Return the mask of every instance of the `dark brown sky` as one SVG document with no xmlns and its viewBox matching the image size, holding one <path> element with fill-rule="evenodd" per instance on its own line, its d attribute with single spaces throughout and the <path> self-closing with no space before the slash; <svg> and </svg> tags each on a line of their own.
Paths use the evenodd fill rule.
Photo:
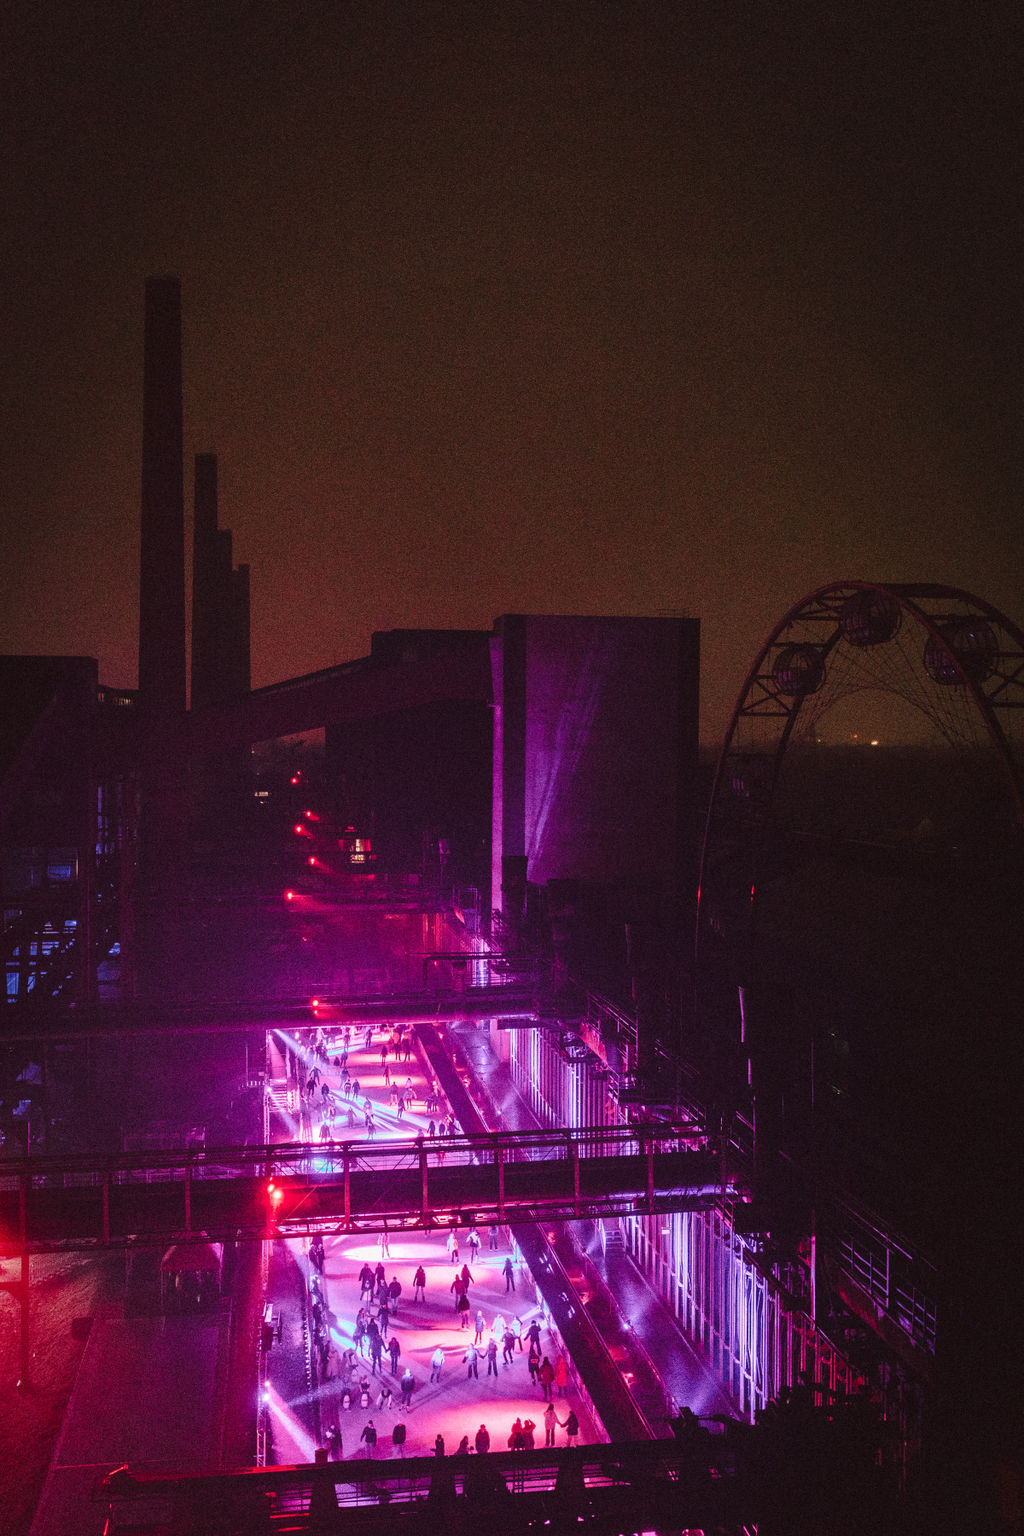
<svg viewBox="0 0 1024 1536">
<path fill-rule="evenodd" d="M 0 23 L 4 102 L 2 556 L 0 650 L 96 654 L 108 683 L 135 681 L 142 293 L 147 274 L 173 271 L 184 284 L 186 450 L 220 454 L 221 518 L 252 570 L 254 683 L 261 684 L 367 652 L 372 629 L 404 625 L 488 626 L 499 612 L 695 613 L 703 619 L 705 736 L 715 739 L 764 634 L 803 593 L 840 577 L 961 584 L 1023 621 L 1021 537 L 1023 28 L 1018 5 L 658 3 L 211 0 L 161 5 L 19 0 Z"/>
</svg>

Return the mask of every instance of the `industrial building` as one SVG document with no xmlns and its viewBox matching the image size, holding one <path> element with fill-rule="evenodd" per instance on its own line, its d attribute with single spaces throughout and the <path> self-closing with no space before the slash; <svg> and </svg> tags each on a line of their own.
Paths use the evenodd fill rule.
<svg viewBox="0 0 1024 1536">
<path fill-rule="evenodd" d="M 216 458 L 195 459 L 191 664 L 186 653 L 179 284 L 157 277 L 146 288 L 139 690 L 108 690 L 88 657 L 8 657 L 0 659 L 0 793 L 6 1004 L 0 1047 L 0 1151 L 16 1184 L 27 1159 L 263 1141 L 269 1059 L 262 1020 L 317 1023 L 308 1000 L 416 1016 L 427 994 L 438 1017 L 470 1015 L 540 1125 L 572 1132 L 640 1123 L 685 1124 L 699 1147 L 744 1170 L 714 1202 L 666 1214 L 640 1202 L 601 1224 L 605 1240 L 620 1242 L 708 1365 L 746 1425 L 803 1387 L 819 1409 L 866 1392 L 887 1429 L 885 1469 L 903 1489 L 950 1450 L 942 1420 L 957 1400 L 979 1431 L 965 1438 L 985 1489 L 1016 1475 L 1012 1455 L 993 1430 L 988 1290 L 1005 1282 L 990 1185 L 976 1202 L 983 1234 L 965 1220 L 978 1169 L 934 1159 L 937 1122 L 957 1154 L 983 1131 L 985 1101 L 1010 1116 L 1014 1101 L 992 1082 L 994 1058 L 1015 1062 L 1011 1033 L 1024 997 L 1012 921 L 1020 871 L 1020 714 L 1024 699 L 1024 640 L 1009 621 L 956 589 L 842 583 L 812 596 L 784 619 L 750 672 L 715 778 L 698 754 L 699 620 L 692 618 L 504 614 L 486 631 L 399 630 L 374 634 L 368 656 L 304 677 L 250 689 L 248 574 L 218 523 Z M 836 757 L 793 750 L 795 719 L 849 653 L 860 660 L 893 641 L 900 622 L 925 653 L 935 697 L 965 696 L 980 725 L 954 743 L 969 795 L 983 781 L 986 815 L 943 822 L 913 842 L 836 833 L 835 807 L 813 829 L 777 810 Z M 898 994 L 892 965 L 867 957 L 878 996 L 869 1004 L 855 974 L 827 964 L 827 902 L 841 885 L 848 938 L 857 894 L 877 900 L 880 923 L 902 922 L 894 893 L 929 896 L 912 935 L 960 933 L 966 969 L 982 970 L 968 1027 L 985 1031 L 985 1070 L 941 1099 L 965 1052 L 953 1029 L 956 977 L 942 984 L 951 1015 L 929 1041 L 927 1007 L 907 1025 L 926 1103 L 894 1085 L 901 1054 L 892 1020 L 913 1016 L 925 950 Z M 323 733 L 316 773 L 263 782 L 254 773 L 255 747 L 305 733 Z M 926 1161 L 950 1199 L 943 1242 L 932 1190 L 886 1188 L 886 1173 L 905 1158 Z M 31 1250 L 26 1227 L 1 1235 L 27 1316 Z M 978 888 L 973 930 L 944 904 L 951 880 Z M 349 913 L 361 952 L 345 956 L 325 914 Z M 387 936 L 387 919 L 414 913 L 417 941 Z M 873 1035 L 856 1020 L 866 1010 L 885 1020 Z M 873 1096 L 869 1079 L 881 1062 L 887 1081 Z M 516 1005 L 487 1010 L 503 986 Z M 96 1082 L 118 1085 L 99 1108 Z"/>
</svg>

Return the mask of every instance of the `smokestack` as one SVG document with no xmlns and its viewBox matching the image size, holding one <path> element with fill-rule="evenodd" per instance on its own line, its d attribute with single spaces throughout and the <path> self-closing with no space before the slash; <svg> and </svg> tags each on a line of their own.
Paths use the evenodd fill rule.
<svg viewBox="0 0 1024 1536">
<path fill-rule="evenodd" d="M 251 665 L 250 568 L 247 563 L 242 563 L 232 572 L 232 689 L 237 694 L 249 693 L 251 687 Z"/>
<path fill-rule="evenodd" d="M 250 691 L 250 608 L 248 564 L 234 569 L 232 532 L 218 527 L 218 462 L 215 454 L 197 454 L 195 458 L 194 527 L 192 602 L 191 710 L 195 712 Z"/>
<path fill-rule="evenodd" d="M 186 933 L 183 900 L 188 888 L 188 778 L 185 745 L 186 667 L 181 325 L 180 284 L 175 277 L 153 277 L 146 281 L 143 396 L 142 484 L 140 530 L 139 739 L 137 865 L 134 886 L 126 909 L 126 931 L 130 938 L 124 966 L 128 985 L 139 997 L 173 997 L 185 986 Z"/>
<path fill-rule="evenodd" d="M 194 524 L 192 602 L 191 709 L 195 711 L 215 702 L 218 698 L 217 675 L 217 642 L 218 612 L 216 563 L 218 500 L 218 462 L 215 454 L 197 454 L 194 461 Z"/>
<path fill-rule="evenodd" d="M 180 283 L 175 277 L 147 278 L 145 306 L 141 523 L 139 672 L 140 704 L 150 717 L 183 714 L 186 701 L 185 575 L 183 472 L 181 321 Z"/>
</svg>

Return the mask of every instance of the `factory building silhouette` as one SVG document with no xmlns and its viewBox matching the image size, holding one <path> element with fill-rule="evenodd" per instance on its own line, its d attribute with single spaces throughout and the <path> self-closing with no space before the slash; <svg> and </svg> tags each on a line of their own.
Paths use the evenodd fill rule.
<svg viewBox="0 0 1024 1536">
<path fill-rule="evenodd" d="M 783 935 L 788 877 L 808 868 L 826 913 L 838 850 L 823 840 L 809 860 L 775 846 L 768 862 L 777 904 L 764 910 L 759 965 L 723 939 L 730 908 L 764 796 L 763 765 L 783 758 L 735 744 L 716 780 L 698 752 L 699 622 L 696 618 L 502 614 L 489 631 L 397 630 L 373 634 L 368 656 L 252 691 L 249 672 L 249 574 L 219 523 L 217 457 L 205 452 L 194 460 L 190 665 L 186 633 L 180 288 L 174 277 L 146 282 L 138 690 L 106 688 L 89 657 L 0 657 L 0 785 L 6 997 L 0 1101 L 3 1158 L 179 1143 L 188 1133 L 241 1142 L 252 1130 L 262 1032 L 175 1035 L 212 1003 L 296 1006 L 316 976 L 290 937 L 288 904 L 344 901 L 372 912 L 412 903 L 457 927 L 469 958 L 487 952 L 532 979 L 531 1007 L 518 1026 L 480 1025 L 541 1123 L 579 1128 L 649 1117 L 698 1124 L 706 1147 L 732 1146 L 750 1165 L 744 1193 L 713 1210 L 625 1216 L 613 1230 L 715 1371 L 745 1422 L 799 1389 L 819 1408 L 869 1391 L 888 1428 L 886 1471 L 905 1484 L 950 1450 L 943 1418 L 959 1403 L 973 1418 L 966 1442 L 985 1497 L 1017 1468 L 993 1426 L 992 1324 L 978 1309 L 1004 1277 L 992 1231 L 1001 1200 L 980 1191 L 978 1263 L 944 1249 L 934 1213 L 879 1177 L 934 1117 L 898 1099 L 880 1113 L 855 1075 L 869 1055 L 839 1004 L 820 1035 L 806 1023 L 829 990 L 815 963 L 802 973 L 799 935 Z M 1005 913 L 1020 872 L 1019 825 L 997 771 L 985 791 L 1002 808 L 986 829 L 991 910 Z M 927 607 L 924 591 L 849 583 L 816 599 L 818 617 Z M 811 647 L 786 632 L 766 661 L 782 698 L 810 694 Z M 959 593 L 930 625 L 958 683 L 981 673 L 950 618 Z M 333 860 L 318 860 L 291 831 L 309 796 L 335 835 Z M 838 1128 L 879 1145 L 877 1158 L 824 1157 L 820 1141 Z M 962 1166 L 946 1181 L 959 1244 L 974 1174 Z M 857 856 L 895 890 L 909 877 L 877 846 Z M 973 1083 L 956 1108 L 969 1138 L 982 1134 L 984 1111 Z M 942 850 L 924 840 L 913 852 L 936 889 L 947 877 Z M 271 758 L 264 744 L 317 738 L 323 751 Z M 1024 1002 L 1017 962 L 1000 972 L 1007 1008 Z M 704 847 L 703 944 L 693 945 L 705 831 L 718 842 Z M 1020 635 L 990 615 L 1004 661 Z M 899 1042 L 871 1042 L 871 1060 L 899 1063 Z M 438 977 L 417 960 L 416 985 L 441 986 Z M 466 971 L 446 967 L 444 987 L 463 987 Z M 942 1037 L 944 1071 L 962 1048 Z M 166 1017 L 166 1038 L 136 1031 Z M 985 1043 L 1013 1059 L 1006 1034 Z M 1012 923 L 992 943 L 1004 960 Z M 1021 1363 L 1011 1340 L 1006 1369 Z"/>
</svg>

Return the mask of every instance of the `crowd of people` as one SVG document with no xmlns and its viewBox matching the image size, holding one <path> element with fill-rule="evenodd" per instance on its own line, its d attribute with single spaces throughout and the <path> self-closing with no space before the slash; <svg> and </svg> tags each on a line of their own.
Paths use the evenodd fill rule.
<svg viewBox="0 0 1024 1536">
<path fill-rule="evenodd" d="M 382 1261 L 374 1267 L 366 1260 L 358 1273 L 359 1304 L 351 1324 L 352 1345 L 339 1354 L 336 1368 L 325 1373 L 324 1380 L 340 1377 L 339 1409 L 410 1410 L 418 1379 L 409 1362 L 401 1369 L 402 1347 L 393 1325 L 404 1288 L 396 1272 L 389 1277 Z M 453 1355 L 466 1369 L 466 1378 L 479 1380 L 479 1366 L 486 1363 L 486 1376 L 499 1377 L 498 1356 L 500 1347 L 503 1371 L 514 1366 L 517 1353 L 524 1358 L 531 1385 L 539 1390 L 546 1405 L 543 1415 L 546 1447 L 555 1445 L 555 1427 L 565 1428 L 567 1445 L 576 1445 L 580 1429 L 577 1413 L 570 1409 L 565 1420 L 556 1416 L 554 1397 L 566 1398 L 569 1381 L 568 1363 L 563 1353 L 555 1351 L 553 1361 L 542 1350 L 542 1323 L 536 1315 L 525 1326 L 521 1316 L 508 1318 L 499 1313 L 489 1322 L 481 1306 L 476 1307 L 473 1340 L 454 1348 L 438 1342 L 430 1355 L 428 1386 L 440 1385 Z M 461 1326 L 467 1327 L 473 1273 L 465 1263 L 448 1285 Z M 533 1449 L 535 1421 L 517 1416 L 507 1441 L 511 1449 Z M 427 1273 L 420 1263 L 412 1276 L 413 1303 L 426 1300 Z M 404 1425 L 396 1422 L 391 1442 L 402 1455 L 408 1434 Z M 379 1438 L 373 1420 L 368 1421 L 375 1435 L 359 1437 L 366 1455 L 373 1455 Z M 472 1448 L 466 1435 L 455 1454 L 468 1454 L 471 1449 L 480 1450 L 478 1430 Z M 311 1244 L 311 1265 L 322 1269 L 322 1258 Z M 333 1452 L 340 1444 L 340 1432 L 327 1441 Z M 398 1396 L 387 1378 L 396 1378 Z M 490 1444 L 485 1425 L 480 1428 Z"/>
<path fill-rule="evenodd" d="M 546 1447 L 555 1445 L 556 1428 L 564 1428 L 567 1446 L 576 1444 L 581 1430 L 578 1415 L 568 1404 L 565 1418 L 557 1417 L 554 1398 L 566 1399 L 571 1374 L 564 1354 L 545 1345 L 542 1321 L 528 1307 L 508 1316 L 508 1303 L 516 1307 L 518 1266 L 512 1255 L 495 1258 L 506 1245 L 498 1226 L 490 1226 L 485 1240 L 474 1225 L 462 1234 L 450 1229 L 437 1264 L 404 1264 L 391 1257 L 389 1233 L 380 1233 L 376 1265 L 365 1257 L 355 1277 L 357 1291 L 347 1323 L 339 1315 L 336 1275 L 331 1273 L 333 1313 L 328 1306 L 326 1273 L 333 1261 L 319 1235 L 309 1246 L 309 1290 L 315 1383 L 321 1386 L 323 1437 L 332 1460 L 355 1454 L 376 1457 L 380 1443 L 390 1441 L 395 1454 L 405 1455 L 408 1433 L 405 1415 L 414 1407 L 414 1394 L 433 1388 L 431 1406 L 438 1408 L 437 1394 L 462 1376 L 476 1380 L 505 1379 L 505 1394 L 518 1404 L 525 1388 L 509 1379 L 521 1357 L 531 1392 L 539 1392 Z M 343 1029 L 330 1046 L 322 1029 L 311 1041 L 300 1101 L 309 1132 L 319 1118 L 322 1139 L 332 1138 L 345 1102 L 350 1118 L 361 1093 L 361 1116 L 368 1135 L 389 1100 L 396 1124 L 417 1104 L 428 1135 L 445 1137 L 457 1132 L 452 1112 L 431 1075 L 418 1093 L 410 1070 L 396 1070 L 412 1060 L 409 1031 L 388 1026 L 375 1044 L 373 1030 Z M 538 1425 L 528 1415 L 516 1415 L 506 1443 L 513 1450 L 533 1448 Z M 489 1451 L 492 1441 L 485 1423 L 472 1435 L 462 1434 L 452 1455 Z M 453 1344 L 442 1336 L 452 1323 L 433 1318 L 446 1291 L 462 1340 Z M 397 1324 L 400 1302 L 417 1337 L 410 1361 Z M 420 1335 L 436 1328 L 443 1334 L 427 1357 Z M 365 1416 L 358 1433 L 343 1428 L 353 1410 Z M 491 1309 L 503 1281 L 506 1311 Z M 445 1455 L 443 1434 L 436 1435 L 434 1454 Z M 420 1355 L 429 1372 L 425 1380 L 415 1368 Z"/>
<path fill-rule="evenodd" d="M 328 1037 L 322 1026 L 316 1029 L 304 1053 L 297 1057 L 297 1087 L 300 1121 L 305 1139 L 318 1138 L 321 1143 L 343 1138 L 348 1133 L 361 1131 L 372 1140 L 378 1130 L 378 1114 L 390 1108 L 397 1123 L 410 1114 L 419 1097 L 410 1072 L 401 1083 L 400 1064 L 412 1064 L 412 1036 L 406 1024 L 386 1025 L 378 1053 L 371 1026 L 361 1034 L 351 1026 L 343 1026 L 331 1043 L 333 1056 L 328 1048 Z M 456 1134 L 456 1119 L 432 1076 L 423 1097 L 424 1111 L 431 1116 L 426 1135 L 445 1137 Z M 349 1068 L 349 1055 L 359 1048 L 359 1040 L 372 1061 L 362 1067 L 362 1078 Z M 375 1070 L 372 1062 L 375 1051 L 379 1056 L 382 1088 L 371 1087 L 368 1078 Z"/>
</svg>

